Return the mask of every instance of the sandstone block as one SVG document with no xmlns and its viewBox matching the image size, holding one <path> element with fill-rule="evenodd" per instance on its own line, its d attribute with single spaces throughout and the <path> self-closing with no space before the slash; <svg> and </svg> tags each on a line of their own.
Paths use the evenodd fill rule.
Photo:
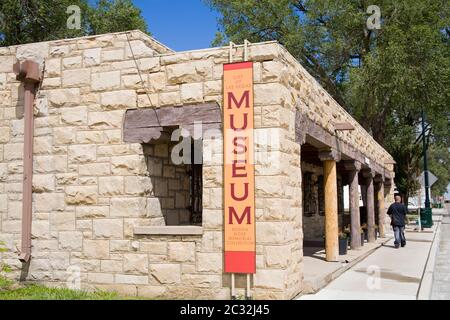
<svg viewBox="0 0 450 320">
<path fill-rule="evenodd" d="M 286 275 L 284 270 L 274 269 L 261 269 L 256 272 L 254 279 L 254 284 L 255 288 L 274 289 L 282 290 L 285 289 L 286 281 Z"/>
<path fill-rule="evenodd" d="M 47 92 L 49 106 L 54 107 L 67 107 L 79 105 L 81 99 L 80 90 L 77 88 L 70 88 L 66 89 L 53 89 Z"/>
<path fill-rule="evenodd" d="M 92 112 L 89 112 L 88 117 L 88 124 L 90 128 L 103 129 L 120 128 L 122 125 L 122 121 L 124 110 L 117 110 L 115 111 Z"/>
<path fill-rule="evenodd" d="M 1 73 L 3 74 L 0 74 L 0 90 L 1 90 L 5 89 L 7 80 L 6 74 L 5 73 Z"/>
<path fill-rule="evenodd" d="M 217 275 L 195 274 L 186 274 L 182 276 L 182 281 L 184 285 L 195 287 L 208 288 L 219 287 L 221 284 L 222 280 L 222 276 Z"/>
<path fill-rule="evenodd" d="M 109 51 L 103 50 L 102 53 L 102 59 L 104 62 L 119 61 L 123 60 L 124 56 L 124 50 L 122 49 L 117 49 L 113 50 L 107 50 Z"/>
<path fill-rule="evenodd" d="M 92 131 L 80 131 L 76 133 L 76 137 L 77 143 L 87 144 L 91 143 L 92 144 L 102 144 L 104 141 L 104 135 L 102 131 L 94 131 L 90 130 Z M 87 116 L 86 114 L 86 118 L 87 120 Z"/>
<path fill-rule="evenodd" d="M 148 276 L 135 275 L 121 274 L 116 274 L 115 277 L 115 282 L 117 283 L 126 284 L 141 285 L 148 284 Z"/>
<path fill-rule="evenodd" d="M 87 164 L 81 164 L 78 166 L 79 174 L 82 176 L 101 176 L 108 175 L 111 173 L 110 168 L 110 164 L 108 163 L 89 163 Z"/>
<path fill-rule="evenodd" d="M 53 89 L 61 87 L 61 78 L 57 77 L 59 78 L 44 78 L 42 84 L 42 89 L 48 90 L 49 89 Z M 47 114 L 45 111 L 45 113 L 40 110 L 40 114 Z M 38 101 L 37 103 L 36 101 L 36 106 L 39 105 Z"/>
<path fill-rule="evenodd" d="M 266 246 L 264 247 L 265 253 L 265 257 L 267 266 L 273 268 L 279 268 L 283 269 L 287 267 L 288 265 L 289 257 L 291 257 L 291 253 L 290 255 L 291 250 L 290 246 Z"/>
<path fill-rule="evenodd" d="M 184 262 L 193 262 L 195 259 L 195 243 L 193 242 L 169 242 L 168 247 L 169 258 L 171 261 Z"/>
<path fill-rule="evenodd" d="M 61 59 L 59 58 L 56 58 L 52 59 L 47 59 L 46 62 L 45 69 L 47 78 L 48 77 L 59 77 L 61 74 Z"/>
<path fill-rule="evenodd" d="M 92 75 L 92 81 L 91 86 L 92 90 L 97 91 L 110 90 L 119 89 L 120 87 L 120 71 L 112 71 L 108 72 L 104 72 L 94 73 Z"/>
<path fill-rule="evenodd" d="M 109 214 L 109 206 L 77 206 L 76 209 L 76 217 L 81 219 L 85 219 L 100 218 L 107 217 Z"/>
<path fill-rule="evenodd" d="M 77 69 L 75 70 L 69 70 L 63 71 L 62 76 L 62 82 L 64 87 L 86 86 L 90 84 L 90 78 L 91 74 L 90 69 Z"/>
<path fill-rule="evenodd" d="M 162 206 L 161 201 L 159 198 L 148 198 L 147 201 L 147 216 L 150 217 L 161 217 L 163 216 L 162 209 L 161 210 Z"/>
<path fill-rule="evenodd" d="M 59 238 L 59 249 L 63 250 L 76 251 L 80 251 L 82 247 L 83 236 L 82 232 L 78 231 L 61 231 L 60 230 L 58 240 Z"/>
<path fill-rule="evenodd" d="M 181 99 L 182 103 L 198 103 L 203 101 L 203 84 L 201 83 L 190 83 L 188 84 L 182 84 L 181 87 Z"/>
<path fill-rule="evenodd" d="M 7 198 L 7 194 L 0 194 L 0 212 L 7 212 L 8 205 Z"/>
<path fill-rule="evenodd" d="M 95 161 L 96 157 L 96 145 L 71 145 L 68 149 L 69 162 L 74 163 L 84 163 L 88 162 Z"/>
<path fill-rule="evenodd" d="M 93 236 L 96 238 L 123 238 L 123 223 L 122 219 L 94 219 L 93 222 Z"/>
<path fill-rule="evenodd" d="M 39 239 L 48 239 L 50 236 L 50 225 L 48 220 L 36 220 L 38 221 L 33 221 L 32 234 L 32 238 Z"/>
<path fill-rule="evenodd" d="M 136 90 L 121 90 L 119 91 L 106 92 L 101 94 L 101 105 L 107 109 L 130 108 L 136 108 L 137 99 Z"/>
<path fill-rule="evenodd" d="M 148 258 L 147 254 L 124 254 L 123 258 L 123 269 L 125 273 L 133 273 L 148 274 Z"/>
<path fill-rule="evenodd" d="M 34 156 L 33 169 L 35 173 L 41 173 L 62 172 L 66 172 L 67 164 L 67 156 L 63 155 L 53 155 L 49 156 L 45 155 L 46 156 Z"/>
<path fill-rule="evenodd" d="M 125 177 L 125 192 L 126 194 L 135 195 L 148 195 L 153 190 L 153 186 L 150 177 L 142 176 L 129 176 Z"/>
<path fill-rule="evenodd" d="M 249 49 L 249 58 L 253 61 L 263 61 L 276 59 L 279 55 L 279 48 L 277 44 L 257 44 L 259 45 L 252 46 Z"/>
<path fill-rule="evenodd" d="M 110 251 L 113 252 L 129 252 L 130 250 L 130 240 L 111 240 L 110 243 Z"/>
<path fill-rule="evenodd" d="M 64 212 L 54 212 L 50 213 L 50 226 L 52 231 L 75 231 L 76 222 L 75 221 L 75 213 L 73 212 L 66 212 L 62 211 Z"/>
<path fill-rule="evenodd" d="M 197 271 L 202 272 L 206 272 L 221 273 L 222 271 L 222 254 L 220 253 L 197 253 L 197 259 L 196 263 L 197 267 Z"/>
<path fill-rule="evenodd" d="M 101 260 L 101 271 L 104 272 L 122 272 L 123 270 L 122 265 L 122 261 L 114 260 Z"/>
<path fill-rule="evenodd" d="M 135 155 L 128 155 L 126 156 L 120 156 L 112 158 L 111 157 L 112 173 L 116 175 L 128 175 L 145 174 L 147 169 L 146 168 L 145 159 L 143 156 Z"/>
<path fill-rule="evenodd" d="M 156 72 L 160 70 L 160 66 L 159 62 L 160 58 L 158 57 L 154 57 L 150 58 L 143 58 L 138 60 L 139 69 L 142 71 L 147 72 Z"/>
<path fill-rule="evenodd" d="M 11 55 L 12 56 L 2 56 L 0 60 L 0 73 L 5 73 L 12 72 L 12 67 L 11 67 L 14 63 L 14 61 L 15 57 Z"/>
<path fill-rule="evenodd" d="M 9 161 L 12 160 L 22 160 L 23 158 L 23 144 L 21 143 L 15 143 L 11 144 L 5 144 L 4 147 L 4 158 Z"/>
<path fill-rule="evenodd" d="M 148 80 L 147 85 L 151 92 L 158 92 L 162 91 L 165 87 L 166 83 L 166 77 L 164 72 L 159 72 L 155 73 L 152 73 L 148 75 Z"/>
<path fill-rule="evenodd" d="M 52 174 L 35 174 L 32 181 L 33 183 L 33 192 L 37 193 L 50 192 L 54 191 L 55 189 L 55 176 Z"/>
<path fill-rule="evenodd" d="M 9 142 L 10 138 L 10 128 L 8 127 L 0 127 L 0 143 L 5 143 Z"/>
<path fill-rule="evenodd" d="M 138 217 L 146 215 L 146 198 L 111 198 L 110 217 Z"/>
<path fill-rule="evenodd" d="M 220 81 L 214 80 L 216 81 L 208 81 L 204 82 L 204 94 L 207 95 L 218 95 L 222 93 L 222 82 Z"/>
<path fill-rule="evenodd" d="M 109 196 L 123 194 L 124 192 L 124 178 L 122 177 L 100 177 L 98 181 L 99 181 L 99 194 Z"/>
<path fill-rule="evenodd" d="M 262 84 L 256 84 L 254 87 L 254 101 L 255 105 L 281 104 L 283 99 L 282 95 L 284 86 L 278 83 L 266 83 Z"/>
<path fill-rule="evenodd" d="M 64 210 L 65 206 L 64 201 L 64 193 L 42 193 L 40 194 L 33 194 L 33 200 L 34 208 L 35 212 L 44 212 L 59 211 Z"/>
<path fill-rule="evenodd" d="M 180 105 L 181 103 L 180 93 L 177 91 L 173 91 L 175 92 L 161 92 L 159 95 L 159 100 L 160 106 L 176 105 Z"/>
<path fill-rule="evenodd" d="M 82 64 L 82 61 L 81 56 L 76 56 L 72 57 L 62 58 L 62 64 L 65 69 L 68 69 L 81 68 Z"/>
<path fill-rule="evenodd" d="M 124 88 L 129 89 L 140 89 L 144 87 L 145 86 L 146 78 L 144 75 L 142 78 L 138 75 L 123 75 L 122 78 L 122 83 Z"/>
<path fill-rule="evenodd" d="M 114 283 L 114 275 L 110 273 L 88 273 L 88 282 L 93 283 L 107 284 Z"/>
<path fill-rule="evenodd" d="M 171 84 L 179 84 L 184 83 L 199 82 L 212 77 L 212 65 L 211 61 L 206 60 L 204 61 L 198 61 L 167 65 L 166 68 L 168 82 Z"/>
<path fill-rule="evenodd" d="M 163 255 L 167 254 L 167 244 L 165 241 L 157 242 L 150 242 L 144 241 L 140 243 L 140 251 L 145 252 L 147 252 L 151 254 L 158 254 Z"/>
<path fill-rule="evenodd" d="M 79 125 L 86 124 L 87 122 L 87 107 L 83 106 L 79 107 L 62 108 L 61 111 L 61 122 L 65 124 L 72 125 Z"/>
<path fill-rule="evenodd" d="M 154 55 L 154 50 L 149 47 L 141 40 L 132 40 L 129 45 L 126 45 L 125 50 L 125 54 L 127 58 L 133 58 L 131 57 L 137 58 L 146 57 L 150 57 Z M 130 50 L 130 46 L 131 46 L 132 50 Z"/>
<path fill-rule="evenodd" d="M 181 272 L 179 264 L 150 264 L 150 273 L 159 283 L 164 284 L 176 284 L 181 282 Z"/>
<path fill-rule="evenodd" d="M 108 259 L 109 257 L 109 241 L 107 240 L 96 240 L 84 239 L 83 242 L 83 253 L 86 258 L 103 259 Z"/>
<path fill-rule="evenodd" d="M 84 50 L 83 55 L 83 62 L 85 67 L 99 65 L 101 61 L 101 48 L 91 48 L 93 49 L 88 49 Z"/>
<path fill-rule="evenodd" d="M 97 186 L 68 186 L 65 190 L 66 195 L 65 200 L 67 204 L 76 205 L 96 204 L 98 200 L 97 190 Z"/>
<path fill-rule="evenodd" d="M 5 181 L 7 179 L 8 171 L 7 167 L 7 163 L 0 163 L 0 181 Z"/>
<path fill-rule="evenodd" d="M 66 144 L 70 144 L 75 142 L 75 134 L 76 132 L 74 128 L 70 127 L 55 127 L 57 128 L 53 128 L 53 141 L 55 145 Z"/>
</svg>

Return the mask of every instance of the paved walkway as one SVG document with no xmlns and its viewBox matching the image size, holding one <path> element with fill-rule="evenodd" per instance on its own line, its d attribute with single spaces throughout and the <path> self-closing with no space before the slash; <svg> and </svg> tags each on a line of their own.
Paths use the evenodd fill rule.
<svg viewBox="0 0 450 320">
<path fill-rule="evenodd" d="M 325 258 L 325 249 L 318 247 L 304 247 L 303 258 L 304 268 L 303 289 L 302 294 L 310 294 L 318 291 L 350 268 L 371 253 L 389 239 L 386 238 L 382 239 L 378 238 L 376 242 L 370 243 L 365 242 L 364 246 L 357 250 L 348 250 L 347 255 L 339 255 L 339 262 L 327 262 Z"/>
<path fill-rule="evenodd" d="M 431 295 L 431 299 L 440 300 L 450 300 L 450 206 L 447 206 L 447 211 L 442 220 L 440 233 L 440 237 L 437 256 L 436 255 L 435 266 L 433 277 Z"/>
<path fill-rule="evenodd" d="M 395 249 L 392 239 L 329 284 L 324 288 L 315 294 L 301 296 L 299 300 L 322 299 L 337 299 L 344 300 L 349 299 L 354 300 L 377 299 L 400 300 L 416 299 L 434 236 L 434 232 L 438 224 L 436 223 L 432 229 L 426 229 L 422 232 L 414 231 L 412 227 L 408 227 L 406 233 L 407 245 L 403 248 Z M 449 280 L 450 276 L 445 279 Z"/>
</svg>

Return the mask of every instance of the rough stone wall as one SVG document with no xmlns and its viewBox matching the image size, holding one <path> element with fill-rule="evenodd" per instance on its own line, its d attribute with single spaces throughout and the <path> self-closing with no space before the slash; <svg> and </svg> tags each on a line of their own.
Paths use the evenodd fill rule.
<svg viewBox="0 0 450 320">
<path fill-rule="evenodd" d="M 324 234 L 325 222 L 325 216 L 320 214 L 319 213 L 319 209 L 318 184 L 318 176 L 323 175 L 323 168 L 304 162 L 301 163 L 302 169 L 302 173 L 308 172 L 311 173 L 311 178 L 313 186 L 312 195 L 307 201 L 313 202 L 315 208 L 314 213 L 310 216 L 303 215 L 303 231 L 305 240 L 316 240 L 321 239 Z"/>
<path fill-rule="evenodd" d="M 63 285 L 68 277 L 67 268 L 74 265 L 80 268 L 82 286 L 86 288 L 99 287 L 133 295 L 173 298 L 230 298 L 229 275 L 223 274 L 222 257 L 223 203 L 222 142 L 218 139 L 203 139 L 204 149 L 211 150 L 211 157 L 203 163 L 203 235 L 166 236 L 134 235 L 135 226 L 161 225 L 164 221 L 159 200 L 155 195 L 159 186 L 151 181 L 156 175 L 141 144 L 125 144 L 122 139 L 122 123 L 125 110 L 131 108 L 158 107 L 215 101 L 222 106 L 222 64 L 228 62 L 228 48 L 221 48 L 175 53 L 139 32 L 130 32 L 130 46 L 125 33 L 41 43 L 0 49 L 0 237 L 10 251 L 1 254 L 1 259 L 15 269 L 11 276 L 19 277 L 21 266 L 17 258 L 16 246 L 20 248 L 23 139 L 23 92 L 10 69 L 16 57 L 39 56 L 45 63 L 45 76 L 37 98 L 35 107 L 33 199 L 33 247 L 28 279 Z M 289 299 L 301 291 L 302 275 L 302 209 L 300 147 L 295 138 L 295 112 L 298 101 L 317 100 L 310 112 L 328 126 L 326 118 L 337 113 L 338 118 L 349 117 L 346 112 L 326 109 L 326 96 L 300 67 L 294 63 L 277 43 L 251 44 L 248 57 L 254 62 L 254 90 L 256 150 L 255 160 L 257 271 L 253 279 L 254 298 Z M 356 143 L 364 152 L 386 157 L 380 148 L 364 141 L 365 133 L 359 133 Z M 235 61 L 243 60 L 243 48 L 239 45 L 233 52 Z M 245 285 L 244 278 L 238 277 L 238 293 Z M 267 139 L 273 143 L 267 149 Z"/>
<path fill-rule="evenodd" d="M 144 146 L 144 153 L 151 184 L 154 190 L 148 196 L 156 199 L 154 205 L 161 207 L 161 217 L 152 218 L 151 225 L 185 225 L 189 224 L 189 211 L 187 207 L 189 206 L 189 182 L 188 165 L 174 165 L 170 159 L 171 149 L 174 144 L 163 143 Z"/>
<path fill-rule="evenodd" d="M 2 254 L 2 260 L 15 268 L 11 276 L 18 277 L 21 269 L 16 250 L 20 245 L 23 131 L 23 102 L 22 91 L 11 70 L 15 57 L 26 51 L 29 58 L 37 54 L 45 64 L 45 76 L 35 104 L 34 172 L 33 181 L 33 248 L 28 280 L 64 285 L 69 276 L 67 269 L 71 266 L 80 267 L 82 288 L 99 287 L 133 295 L 175 298 L 229 298 L 229 275 L 223 275 L 222 258 L 223 201 L 222 182 L 222 143 L 205 139 L 204 146 L 215 150 L 210 161 L 204 164 L 203 235 L 153 236 L 135 235 L 133 229 L 137 226 L 159 225 L 163 223 L 160 204 L 155 194 L 159 186 L 151 181 L 156 176 L 154 168 L 149 170 L 143 146 L 139 144 L 124 144 L 122 138 L 122 123 L 125 110 L 130 108 L 157 107 L 214 101 L 222 105 L 222 64 L 228 61 L 228 49 L 224 48 L 160 55 L 162 49 L 138 32 L 129 35 L 141 76 L 137 71 L 125 33 L 4 48 L 0 52 L 0 93 L 1 97 L 0 120 L 0 185 L 1 237 L 10 251 Z M 259 159 L 256 164 L 257 272 L 253 280 L 255 298 L 289 298 L 299 292 L 301 281 L 301 231 L 300 148 L 294 141 L 293 118 L 284 115 L 276 64 L 269 60 L 276 59 L 278 44 L 254 44 L 248 57 L 255 62 L 255 124 L 257 134 L 279 137 L 278 143 L 268 149 L 263 147 L 266 140 L 260 139 Z M 236 62 L 244 56 L 240 46 L 235 53 Z M 238 287 L 244 285 L 239 278 Z"/>
</svg>

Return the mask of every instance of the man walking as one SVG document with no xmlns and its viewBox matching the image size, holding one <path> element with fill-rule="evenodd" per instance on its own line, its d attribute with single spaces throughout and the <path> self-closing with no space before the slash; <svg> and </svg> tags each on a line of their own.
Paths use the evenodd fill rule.
<svg viewBox="0 0 450 320">
<path fill-rule="evenodd" d="M 399 246 L 403 247 L 406 245 L 406 241 L 404 233 L 407 210 L 406 206 L 401 203 L 401 195 L 395 195 L 395 203 L 391 204 L 387 212 L 391 219 L 391 224 L 393 228 L 394 232 L 395 241 L 394 242 L 395 248 L 399 248 Z"/>
</svg>

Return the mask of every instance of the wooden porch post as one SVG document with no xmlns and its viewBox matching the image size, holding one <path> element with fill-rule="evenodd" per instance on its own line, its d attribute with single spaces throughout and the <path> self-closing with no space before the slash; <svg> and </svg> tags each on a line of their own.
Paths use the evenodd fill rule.
<svg viewBox="0 0 450 320">
<path fill-rule="evenodd" d="M 375 242 L 375 226 L 374 197 L 374 182 L 373 180 L 374 176 L 374 172 L 370 169 L 364 170 L 364 176 L 366 179 L 366 196 L 367 202 L 366 206 L 367 214 L 368 241 L 369 242 Z"/>
<path fill-rule="evenodd" d="M 377 186 L 377 193 L 378 213 L 377 211 L 378 217 L 378 225 L 380 237 L 385 237 L 384 222 L 385 224 L 385 207 L 384 186 L 384 177 L 382 176 L 376 176 Z"/>
<path fill-rule="evenodd" d="M 323 160 L 324 168 L 324 183 L 325 205 L 325 241 L 326 261 L 338 261 L 338 255 L 339 251 L 338 242 L 338 207 L 337 186 L 336 163 L 341 158 L 338 152 L 334 150 L 327 150 L 325 151 L 319 151 L 319 157 L 322 162 Z"/>
<path fill-rule="evenodd" d="M 356 249 L 361 247 L 361 234 L 360 229 L 361 225 L 360 220 L 359 199 L 358 182 L 358 174 L 361 168 L 361 164 L 357 161 L 349 161 L 344 163 L 345 169 L 349 171 L 349 185 L 350 183 L 349 192 L 349 204 L 350 208 L 351 228 L 351 249 Z"/>
</svg>

